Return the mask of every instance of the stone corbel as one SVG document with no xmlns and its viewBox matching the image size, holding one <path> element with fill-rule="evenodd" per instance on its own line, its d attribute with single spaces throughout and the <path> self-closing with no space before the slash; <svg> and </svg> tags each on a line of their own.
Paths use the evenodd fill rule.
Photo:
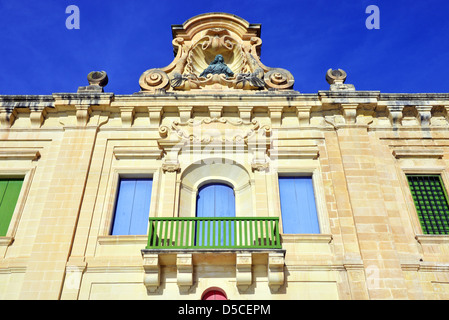
<svg viewBox="0 0 449 320">
<path fill-rule="evenodd" d="M 184 145 L 184 143 L 178 140 L 174 141 L 170 140 L 166 141 L 162 140 L 159 140 L 158 143 L 160 149 L 162 149 L 164 154 L 165 154 L 164 161 L 162 165 L 162 169 L 164 173 L 167 172 L 179 172 L 181 168 L 178 158 L 179 153 L 181 149 Z"/>
<path fill-rule="evenodd" d="M 238 253 L 236 257 L 236 284 L 239 289 L 243 291 L 246 291 L 252 283 L 252 253 Z"/>
<path fill-rule="evenodd" d="M 163 109 L 159 107 L 157 108 L 152 107 L 148 107 L 148 111 L 149 115 L 150 123 L 151 126 L 155 126 L 159 127 L 161 119 L 163 113 Z"/>
<path fill-rule="evenodd" d="M 445 115 L 446 120 L 449 122 L 449 105 L 445 105 L 447 106 L 443 106 L 443 108 L 445 111 L 446 112 Z"/>
<path fill-rule="evenodd" d="M 188 121 L 192 116 L 192 107 L 179 106 L 178 108 L 180 117 L 180 122 L 184 123 Z"/>
<path fill-rule="evenodd" d="M 135 108 L 131 106 L 121 106 L 120 109 L 122 124 L 123 127 L 130 127 L 132 126 L 135 114 Z"/>
<path fill-rule="evenodd" d="M 357 110 L 358 104 L 341 104 L 342 112 L 343 110 L 343 115 L 345 119 L 346 124 L 355 124 L 356 122 Z"/>
<path fill-rule="evenodd" d="M 193 263 L 192 254 L 178 254 L 176 259 L 177 275 L 177 282 L 179 289 L 181 293 L 187 293 L 193 284 Z"/>
<path fill-rule="evenodd" d="M 212 119 L 216 118 L 218 119 L 222 117 L 222 114 L 223 106 L 210 106 L 208 107 L 210 114 L 210 118 Z"/>
<path fill-rule="evenodd" d="M 284 269 L 285 259 L 283 253 L 269 253 L 268 258 L 268 283 L 270 288 L 272 292 L 277 292 L 284 283 L 285 281 Z"/>
<path fill-rule="evenodd" d="M 419 112 L 420 122 L 422 126 L 428 126 L 430 125 L 431 113 L 433 106 L 417 106 L 418 114 Z"/>
<path fill-rule="evenodd" d="M 144 284 L 148 291 L 149 292 L 153 293 L 157 290 L 160 285 L 160 269 L 159 254 L 144 254 L 143 259 L 144 259 L 143 263 L 143 267 L 145 272 L 144 277 Z"/>
<path fill-rule="evenodd" d="M 31 110 L 30 114 L 30 118 L 31 126 L 34 128 L 40 128 L 42 125 L 47 114 L 47 112 L 44 108 L 43 110 Z"/>
<path fill-rule="evenodd" d="M 390 107 L 389 106 L 390 118 L 390 119 L 392 126 L 400 126 L 402 125 L 403 113 L 403 106 L 398 107 L 394 106 Z"/>
<path fill-rule="evenodd" d="M 277 128 L 281 126 L 282 118 L 283 107 L 270 107 L 269 111 L 269 115 L 271 120 L 271 124 L 273 128 Z"/>
<path fill-rule="evenodd" d="M 89 120 L 90 116 L 92 112 L 92 109 L 90 105 L 75 105 L 76 109 L 77 126 L 86 126 Z"/>
<path fill-rule="evenodd" d="M 302 126 L 308 126 L 310 123 L 310 106 L 306 107 L 305 106 L 301 106 L 296 108 L 296 113 L 299 121 L 299 125 Z"/>
<path fill-rule="evenodd" d="M 14 122 L 17 116 L 17 112 L 16 109 L 14 109 L 10 111 L 8 110 L 4 110 L 0 111 L 0 126 L 3 128 L 10 128 Z"/>
<path fill-rule="evenodd" d="M 246 122 L 247 122 L 251 121 L 252 113 L 252 107 L 239 107 L 239 115 L 242 120 Z"/>
</svg>

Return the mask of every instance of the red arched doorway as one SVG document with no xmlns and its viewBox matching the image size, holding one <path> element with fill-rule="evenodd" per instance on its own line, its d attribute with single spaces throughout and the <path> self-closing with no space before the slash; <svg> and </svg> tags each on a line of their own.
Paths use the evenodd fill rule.
<svg viewBox="0 0 449 320">
<path fill-rule="evenodd" d="M 225 291 L 217 287 L 211 287 L 203 292 L 201 300 L 227 300 L 227 297 Z"/>
</svg>

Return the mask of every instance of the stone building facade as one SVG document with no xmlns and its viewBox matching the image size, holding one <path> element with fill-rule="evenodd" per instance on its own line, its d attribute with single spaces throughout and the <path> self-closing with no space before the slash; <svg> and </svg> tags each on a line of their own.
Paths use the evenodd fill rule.
<svg viewBox="0 0 449 320">
<path fill-rule="evenodd" d="M 314 94 L 303 94 L 293 89 L 294 79 L 289 70 L 264 66 L 260 59 L 261 27 L 231 14 L 214 13 L 195 16 L 183 24 L 172 26 L 175 58 L 169 66 L 146 70 L 138 81 L 142 91 L 124 96 L 106 92 L 107 74 L 99 71 L 88 75 L 89 84 L 72 93 L 56 93 L 46 96 L 0 96 L 0 183 L 4 183 L 0 213 L 0 299 L 196 299 L 209 298 L 248 299 L 449 299 L 449 238 L 447 192 L 449 184 L 449 93 L 394 94 L 359 90 L 347 83 L 344 70 L 329 70 L 326 75 L 328 89 Z"/>
</svg>

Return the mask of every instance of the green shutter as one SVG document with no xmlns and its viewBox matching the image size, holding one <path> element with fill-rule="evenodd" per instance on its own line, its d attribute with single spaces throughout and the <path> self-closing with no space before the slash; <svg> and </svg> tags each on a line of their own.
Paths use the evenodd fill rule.
<svg viewBox="0 0 449 320">
<path fill-rule="evenodd" d="M 23 179 L 8 179 L 6 180 L 0 180 L 0 236 L 6 236 L 12 216 L 14 212 L 21 189 L 23 181 Z"/>
<path fill-rule="evenodd" d="M 449 208 L 447 195 L 441 177 L 438 175 L 407 175 L 410 188 L 422 229 L 425 234 L 449 234 Z"/>
</svg>

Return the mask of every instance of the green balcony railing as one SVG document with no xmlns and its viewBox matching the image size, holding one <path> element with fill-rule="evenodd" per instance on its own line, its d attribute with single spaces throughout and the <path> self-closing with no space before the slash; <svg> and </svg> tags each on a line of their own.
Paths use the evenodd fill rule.
<svg viewBox="0 0 449 320">
<path fill-rule="evenodd" d="M 279 218 L 269 217 L 257 217 L 207 218 L 200 217 L 184 218 L 150 218 L 147 249 L 254 249 L 260 248 L 281 249 L 279 230 Z"/>
</svg>

